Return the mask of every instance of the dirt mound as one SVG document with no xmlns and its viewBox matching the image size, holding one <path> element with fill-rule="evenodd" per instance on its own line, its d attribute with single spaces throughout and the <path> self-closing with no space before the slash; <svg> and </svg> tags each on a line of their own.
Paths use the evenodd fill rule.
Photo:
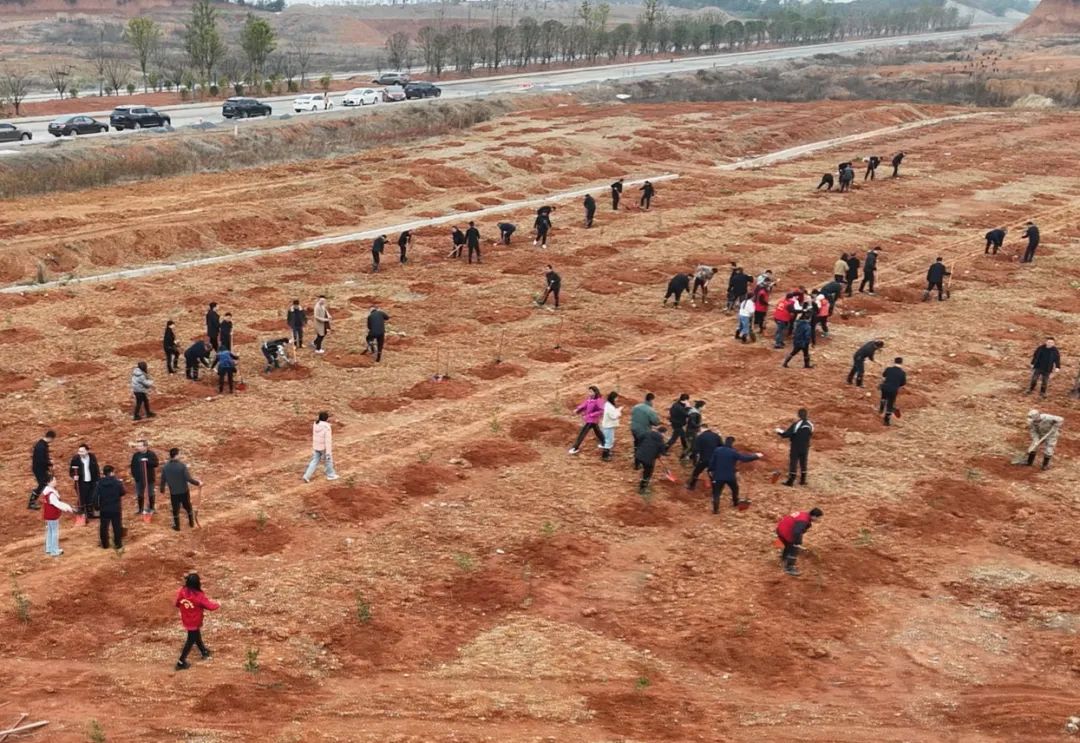
<svg viewBox="0 0 1080 743">
<path fill-rule="evenodd" d="M 95 362 L 52 362 L 47 365 L 46 370 L 47 375 L 54 378 L 58 378 L 93 374 L 97 374 L 105 371 L 106 367 L 102 364 Z"/>
<path fill-rule="evenodd" d="M 462 451 L 461 456 L 475 467 L 484 468 L 496 468 L 538 460 L 540 456 L 536 450 L 524 444 L 503 439 L 488 439 L 475 442 L 469 448 Z"/>
<path fill-rule="evenodd" d="M 524 308 L 505 307 L 497 309 L 482 311 L 473 316 L 473 319 L 485 325 L 518 322 L 528 317 L 532 314 L 531 310 Z"/>
<path fill-rule="evenodd" d="M 525 376 L 526 372 L 523 368 L 514 364 L 503 362 L 491 362 L 467 370 L 467 373 L 485 380 L 491 380 L 500 378 L 505 376 L 520 377 Z"/>
<path fill-rule="evenodd" d="M 340 521 L 357 522 L 381 517 L 392 510 L 397 505 L 392 493 L 369 485 L 360 485 L 355 487 L 345 486 L 333 487 L 328 490 L 317 489 L 305 493 L 304 500 L 307 509 L 330 519 L 335 522 Z"/>
<path fill-rule="evenodd" d="M 428 379 L 416 384 L 403 394 L 407 397 L 419 400 L 442 399 L 462 399 L 471 395 L 475 390 L 475 385 L 465 381 L 456 379 L 446 379 L 438 381 Z"/>
<path fill-rule="evenodd" d="M 553 445 L 561 445 L 571 443 L 578 427 L 568 419 L 547 418 L 526 418 L 513 421 L 510 426 L 510 436 L 514 439 L 520 441 L 539 441 Z"/>
<path fill-rule="evenodd" d="M 382 397 L 365 397 L 353 399 L 349 403 L 349 407 L 353 410 L 360 413 L 379 413 L 392 412 L 408 404 L 409 400 L 404 400 L 400 398 Z"/>
<path fill-rule="evenodd" d="M 561 348 L 555 349 L 538 349 L 528 352 L 527 356 L 532 359 L 543 362 L 554 363 L 564 363 L 569 361 L 573 358 L 573 354 Z"/>
<path fill-rule="evenodd" d="M 145 341 L 143 342 L 128 344 L 114 349 L 115 354 L 129 358 L 143 360 L 162 355 L 162 343 L 159 341 Z"/>
<path fill-rule="evenodd" d="M 421 462 L 395 470 L 390 476 L 390 482 L 397 482 L 406 495 L 413 497 L 431 497 L 436 495 L 448 484 L 457 480 L 459 471 L 443 465 L 437 465 L 426 462 Z"/>
<path fill-rule="evenodd" d="M 15 343 L 31 343 L 39 340 L 43 337 L 39 332 L 30 328 L 6 328 L 0 331 L 0 345 Z"/>
<path fill-rule="evenodd" d="M 655 527 L 660 526 L 669 526 L 672 522 L 671 509 L 669 505 L 655 501 L 655 497 L 648 501 L 636 495 L 623 495 L 615 505 L 607 510 L 607 515 L 615 522 L 625 526 Z M 658 485 L 657 479 L 654 474 L 653 488 L 654 492 Z"/>
<path fill-rule="evenodd" d="M 1026 37 L 1036 37 L 1080 34 L 1080 0 L 1042 0 L 1031 14 L 1018 26 L 1012 31 L 1014 35 Z"/>
<path fill-rule="evenodd" d="M 263 373 L 263 376 L 278 381 L 287 381 L 304 380 L 310 378 L 312 374 L 310 367 L 296 365 L 294 364 L 286 368 L 273 370 L 268 373 Z"/>
<path fill-rule="evenodd" d="M 35 386 L 36 382 L 33 378 L 5 371 L 0 371 L 0 393 L 4 394 L 32 389 Z"/>
<path fill-rule="evenodd" d="M 59 319 L 59 324 L 72 330 L 81 330 L 101 326 L 103 323 L 101 319 L 94 316 L 84 315 L 80 315 L 75 317 Z"/>
</svg>

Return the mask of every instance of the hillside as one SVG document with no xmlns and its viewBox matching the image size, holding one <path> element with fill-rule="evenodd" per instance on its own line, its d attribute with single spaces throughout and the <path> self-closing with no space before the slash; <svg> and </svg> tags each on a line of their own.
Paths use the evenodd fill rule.
<svg viewBox="0 0 1080 743">
<path fill-rule="evenodd" d="M 1043 0 L 1032 13 L 1014 32 L 1018 35 L 1032 37 L 1058 35 L 1071 35 L 1080 34 L 1080 0 Z"/>
</svg>

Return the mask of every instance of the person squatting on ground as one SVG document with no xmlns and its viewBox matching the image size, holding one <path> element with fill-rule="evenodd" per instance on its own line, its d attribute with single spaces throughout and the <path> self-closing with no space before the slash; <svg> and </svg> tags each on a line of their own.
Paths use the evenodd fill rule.
<svg viewBox="0 0 1080 743">
<path fill-rule="evenodd" d="M 206 331 L 211 348 L 215 351 L 219 348 L 220 317 L 216 310 L 217 306 L 217 302 L 211 302 L 205 317 Z"/>
<path fill-rule="evenodd" d="M 93 496 L 96 485 L 101 476 L 98 462 L 95 455 L 90 452 L 89 444 L 83 443 L 69 462 L 69 473 L 78 492 L 79 500 L 79 513 L 90 519 L 95 518 Z"/>
<path fill-rule="evenodd" d="M 592 430 L 599 443 L 598 448 L 604 449 L 605 439 L 599 425 L 604 415 L 605 403 L 600 391 L 596 386 L 589 386 L 589 397 L 576 407 L 574 412 L 581 416 L 583 424 L 575 440 L 568 453 L 572 455 L 578 454 L 587 434 Z"/>
<path fill-rule="evenodd" d="M 112 538 L 115 549 L 119 550 L 123 548 L 122 539 L 123 533 L 121 500 L 125 493 L 124 486 L 114 474 L 114 466 L 106 464 L 103 470 L 103 477 L 98 482 L 95 488 L 94 500 L 100 512 L 99 527 L 100 545 L 102 549 L 109 549 L 109 529 L 112 528 Z"/>
<path fill-rule="evenodd" d="M 776 533 L 783 547 L 780 559 L 784 573 L 797 578 L 800 574 L 796 566 L 797 555 L 800 551 L 805 532 L 810 529 L 813 523 L 819 520 L 823 515 L 823 511 L 816 507 L 808 511 L 795 512 L 783 517 L 777 524 Z"/>
<path fill-rule="evenodd" d="M 985 237 L 986 241 L 986 245 L 984 251 L 984 255 L 989 254 L 992 247 L 995 256 L 1002 247 L 1008 231 L 1004 228 L 996 228 L 986 233 Z"/>
<path fill-rule="evenodd" d="M 1039 229 L 1034 223 L 1030 221 L 1026 223 L 1026 229 L 1024 233 L 1021 237 L 1028 240 L 1028 244 L 1022 257 L 1021 262 L 1033 262 L 1035 253 L 1040 241 L 1040 233 Z"/>
<path fill-rule="evenodd" d="M 169 320 L 166 324 L 163 337 L 163 350 L 166 358 L 167 368 L 169 374 L 177 373 L 180 351 L 176 341 L 176 337 L 174 329 L 175 321 Z"/>
<path fill-rule="evenodd" d="M 929 300 L 932 291 L 936 288 L 937 292 L 938 301 L 944 301 L 944 278 L 952 274 L 947 269 L 943 261 L 942 257 L 938 257 L 934 263 L 929 268 L 927 274 L 927 287 L 924 293 L 923 301 Z"/>
<path fill-rule="evenodd" d="M 452 245 L 451 258 L 460 258 L 466 243 L 466 238 L 465 233 L 461 230 L 459 226 L 455 225 L 453 228 L 451 233 Z"/>
<path fill-rule="evenodd" d="M 211 368 L 216 368 L 218 375 L 218 393 L 222 394 L 224 390 L 225 381 L 228 380 L 229 393 L 234 394 L 234 379 L 237 368 L 237 362 L 239 357 L 223 345 L 216 355 L 211 365 Z"/>
<path fill-rule="evenodd" d="M 169 491 L 173 523 L 173 530 L 180 531 L 179 514 L 181 507 L 187 512 L 189 527 L 194 528 L 195 524 L 189 489 L 190 484 L 201 486 L 202 482 L 192 477 L 186 464 L 180 459 L 180 448 L 172 448 L 169 452 L 169 460 L 161 469 L 159 484 L 159 493 L 164 493 L 167 486 Z"/>
<path fill-rule="evenodd" d="M 505 222 L 501 222 L 496 225 L 499 230 L 501 243 L 506 246 L 510 246 L 512 236 L 516 230 L 516 226 L 513 224 Z"/>
<path fill-rule="evenodd" d="M 735 335 L 735 338 L 745 343 L 756 340 L 752 327 L 756 307 L 754 299 L 748 294 L 743 297 L 738 309 L 738 324 Z"/>
<path fill-rule="evenodd" d="M 643 436 L 635 448 L 635 470 L 640 468 L 642 473 L 638 489 L 640 494 L 646 494 L 657 461 L 666 451 L 664 436 L 667 430 L 665 426 L 660 426 Z"/>
<path fill-rule="evenodd" d="M 684 273 L 677 273 L 669 282 L 665 296 L 664 295 L 663 306 L 667 305 L 669 298 L 674 297 L 674 306 L 678 308 L 682 294 L 690 290 L 690 276 Z"/>
<path fill-rule="evenodd" d="M 685 488 L 691 491 L 695 490 L 698 478 L 708 469 L 713 452 L 723 443 L 719 433 L 711 430 L 708 425 L 703 425 L 694 441 L 692 457 L 694 465 L 690 478 Z"/>
<path fill-rule="evenodd" d="M 803 368 L 812 368 L 809 350 L 812 342 L 812 334 L 811 321 L 814 311 L 814 307 L 800 314 L 795 322 L 792 348 L 782 363 L 783 368 L 787 368 L 790 361 L 797 353 L 803 353 Z"/>
<path fill-rule="evenodd" d="M 905 155 L 904 151 L 900 151 L 892 157 L 891 163 L 893 170 L 892 177 L 896 179 L 899 175 L 899 170 Z"/>
<path fill-rule="evenodd" d="M 468 252 L 468 263 L 472 264 L 474 253 L 478 264 L 482 262 L 481 258 L 480 241 L 480 233 L 474 222 L 470 221 L 468 230 L 465 233 L 465 239 Z"/>
<path fill-rule="evenodd" d="M 701 290 L 702 298 L 703 303 L 707 302 L 708 286 L 710 281 L 717 272 L 718 268 L 702 265 L 695 270 L 691 295 L 691 301 L 693 302 L 699 289 Z"/>
<path fill-rule="evenodd" d="M 808 419 L 808 411 L 804 408 L 797 411 L 797 420 L 786 429 L 777 428 L 776 433 L 790 442 L 788 476 L 783 485 L 793 488 L 796 478 L 796 469 L 799 468 L 799 485 L 807 485 L 808 457 L 814 428 L 814 424 Z"/>
<path fill-rule="evenodd" d="M 35 480 L 35 486 L 30 492 L 27 506 L 30 511 L 39 509 L 38 501 L 44 489 L 53 478 L 50 446 L 56 436 L 55 431 L 49 430 L 33 446 L 31 456 L 31 470 Z"/>
<path fill-rule="evenodd" d="M 534 246 L 538 245 L 542 248 L 546 248 L 548 234 L 551 228 L 551 213 L 555 210 L 556 206 L 542 206 L 537 211 L 534 223 L 534 231 L 535 233 Z"/>
<path fill-rule="evenodd" d="M 1060 431 L 1064 421 L 1062 417 L 1040 412 L 1036 409 L 1032 409 L 1028 413 L 1027 417 L 1031 443 L 1027 453 L 1026 466 L 1033 466 L 1040 445 L 1043 445 L 1043 461 L 1041 467 L 1044 471 L 1049 468 L 1060 435 Z"/>
<path fill-rule="evenodd" d="M 274 369 L 281 367 L 282 359 L 287 366 L 289 360 L 286 349 L 290 339 L 282 337 L 265 341 L 261 344 L 260 349 L 266 362 L 264 369 L 264 373 L 269 373 Z M 317 350 L 317 353 L 322 353 L 322 350 Z M 319 336 L 315 340 L 319 342 Z"/>
<path fill-rule="evenodd" d="M 399 235 L 397 242 L 399 249 L 399 261 L 401 265 L 405 265 L 408 261 L 408 249 L 411 247 L 413 238 L 412 234 L 410 230 L 404 230 Z"/>
<path fill-rule="evenodd" d="M 650 392 L 645 395 L 644 401 L 634 406 L 631 411 L 630 427 L 635 451 L 642 440 L 655 426 L 660 424 L 660 418 L 653 406 L 655 395 Z"/>
<path fill-rule="evenodd" d="M 233 325 L 232 317 L 231 313 L 225 313 L 219 329 L 219 349 L 231 350 Z"/>
<path fill-rule="evenodd" d="M 319 295 L 313 308 L 314 322 L 316 337 L 313 345 L 316 353 L 320 354 L 324 353 L 322 345 L 326 336 L 331 328 L 331 317 L 325 295 Z"/>
<path fill-rule="evenodd" d="M 862 387 L 865 371 L 865 361 L 874 361 L 874 357 L 877 351 L 885 347 L 884 341 L 874 339 L 865 343 L 857 350 L 853 356 L 853 364 L 847 378 L 847 383 L 852 385 L 853 381 L 857 387 Z"/>
<path fill-rule="evenodd" d="M 835 184 L 834 177 L 830 172 L 823 174 L 819 183 L 815 190 L 819 190 L 823 187 L 827 187 L 827 190 L 831 192 Z"/>
<path fill-rule="evenodd" d="M 596 201 L 590 194 L 586 194 L 583 201 L 583 205 L 585 213 L 585 227 L 590 229 L 593 225 L 596 209 Z"/>
<path fill-rule="evenodd" d="M 684 455 L 688 450 L 689 444 L 686 434 L 686 426 L 688 411 L 690 404 L 690 394 L 682 393 L 676 401 L 670 406 L 668 416 L 672 434 L 665 444 L 665 450 L 670 449 L 677 439 Z"/>
<path fill-rule="evenodd" d="M 61 513 L 71 513 L 75 510 L 69 505 L 63 502 L 60 497 L 55 476 L 49 474 L 41 491 L 42 509 L 42 514 L 45 525 L 45 552 L 48 556 L 55 557 L 61 556 L 63 552 L 59 545 L 60 532 L 59 525 Z"/>
<path fill-rule="evenodd" d="M 881 162 L 881 157 L 874 155 L 876 156 L 870 156 L 867 161 L 867 167 L 864 176 L 864 180 L 874 180 L 877 168 Z"/>
<path fill-rule="evenodd" d="M 545 290 L 538 304 L 540 306 L 546 305 L 548 297 L 552 296 L 554 300 L 554 305 L 556 309 L 559 307 L 559 298 L 561 286 L 561 278 L 559 274 L 554 271 L 553 267 L 549 264 L 545 273 Z"/>
<path fill-rule="evenodd" d="M 730 436 L 725 439 L 723 444 L 714 450 L 709 463 L 709 470 L 712 481 L 712 514 L 718 514 L 721 494 L 725 485 L 731 490 L 732 506 L 749 505 L 749 500 L 739 500 L 739 487 L 737 479 L 737 463 L 755 461 L 764 457 L 763 453 L 745 453 L 737 451 L 734 447 L 735 438 Z"/>
<path fill-rule="evenodd" d="M 367 333 L 365 341 L 365 348 L 361 354 L 374 353 L 376 362 L 380 362 L 385 342 L 386 328 L 386 323 L 390 320 L 390 316 L 384 311 L 377 307 L 372 307 L 367 317 Z"/>
<path fill-rule="evenodd" d="M 185 377 L 193 381 L 198 381 L 200 365 L 210 367 L 210 362 L 211 348 L 203 338 L 199 338 L 190 346 L 184 351 L 185 369 Z"/>
<path fill-rule="evenodd" d="M 286 322 L 292 333 L 293 346 L 297 349 L 303 348 L 303 334 L 307 319 L 306 313 L 302 308 L 298 299 L 293 299 L 291 307 L 287 310 Z"/>
<path fill-rule="evenodd" d="M 876 246 L 869 250 L 865 257 L 863 264 L 863 277 L 859 287 L 860 294 L 867 288 L 870 295 L 874 295 L 874 286 L 878 256 L 881 248 Z"/>
<path fill-rule="evenodd" d="M 159 461 L 155 452 L 149 449 L 147 440 L 143 439 L 138 442 L 130 463 L 130 471 L 135 484 L 138 514 L 153 514 L 155 510 L 155 490 L 154 486 Z"/>
<path fill-rule="evenodd" d="M 624 188 L 623 181 L 624 179 L 621 178 L 610 185 L 612 208 L 615 212 L 618 210 L 621 197 Z"/>
<path fill-rule="evenodd" d="M 185 577 L 185 584 L 177 593 L 175 605 L 180 611 L 181 622 L 187 634 L 186 640 L 176 665 L 176 670 L 185 670 L 191 667 L 186 658 L 193 647 L 197 647 L 203 660 L 209 659 L 213 653 L 204 645 L 201 634 L 204 618 L 204 611 L 215 611 L 220 608 L 220 604 L 212 600 L 202 592 L 199 575 L 192 573 Z"/>
<path fill-rule="evenodd" d="M 639 208 L 648 211 L 650 208 L 652 199 L 655 195 L 655 188 L 650 181 L 646 180 L 639 190 L 641 191 L 641 196 L 639 202 Z"/>
<path fill-rule="evenodd" d="M 387 238 L 385 234 L 382 234 L 375 238 L 372 244 L 371 253 L 372 251 L 372 272 L 379 272 L 381 256 L 385 249 Z"/>
<path fill-rule="evenodd" d="M 608 395 L 605 401 L 600 426 L 603 442 L 602 460 L 611 460 L 615 439 L 616 429 L 622 414 L 622 407 L 615 404 L 619 394 L 613 390 Z"/>
<path fill-rule="evenodd" d="M 1040 397 L 1046 398 L 1047 388 L 1051 375 L 1060 370 L 1060 354 L 1055 345 L 1055 338 L 1047 337 L 1043 343 L 1035 349 L 1031 362 L 1032 373 L 1028 390 L 1028 394 L 1033 393 L 1037 382 L 1041 382 L 1040 389 Z"/>
<path fill-rule="evenodd" d="M 895 357 L 892 365 L 882 371 L 882 381 L 879 386 L 881 397 L 879 404 L 879 414 L 884 416 L 883 421 L 886 426 L 891 425 L 891 417 L 895 414 L 897 418 L 901 418 L 901 411 L 896 405 L 897 394 L 906 384 L 906 373 L 902 367 L 903 357 Z"/>
<path fill-rule="evenodd" d="M 333 465 L 332 428 L 329 422 L 329 412 L 323 411 L 318 414 L 317 419 L 313 424 L 312 431 L 312 457 L 302 477 L 304 483 L 309 483 L 315 473 L 320 462 L 323 463 L 326 480 L 334 480 L 339 479 Z"/>
</svg>

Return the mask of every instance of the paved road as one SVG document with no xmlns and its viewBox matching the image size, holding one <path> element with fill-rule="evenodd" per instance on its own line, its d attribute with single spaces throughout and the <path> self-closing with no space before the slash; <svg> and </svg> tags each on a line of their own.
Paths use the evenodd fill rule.
<svg viewBox="0 0 1080 743">
<path fill-rule="evenodd" d="M 1003 30 L 1007 25 L 981 26 L 959 31 L 884 38 L 851 40 L 822 44 L 666 60 L 657 60 L 547 72 L 538 72 L 452 81 L 440 83 L 443 99 L 451 99 L 555 89 L 609 81 L 628 80 L 707 69 L 747 65 L 808 57 L 819 54 L 851 54 L 870 49 L 899 46 L 929 41 L 941 42 Z M 207 122 L 223 124 L 220 105 L 188 104 L 160 108 L 171 116 L 174 129 Z M 52 117 L 15 119 L 16 124 L 31 131 L 34 139 L 22 147 L 33 147 L 54 138 L 47 133 L 47 125 Z M 263 98 L 275 108 L 274 116 L 292 114 L 291 103 L 294 96 Z M 343 94 L 336 94 L 332 96 L 334 111 L 299 114 L 294 116 L 341 115 Z M 430 101 L 412 101 L 357 108 L 344 109 L 351 114 L 384 106 L 423 105 Z M 143 132 L 125 131 L 90 136 L 146 136 Z M 238 125 L 244 126 L 258 125 L 258 120 L 245 120 Z M 1 148 L 20 148 L 18 143 L 5 144 Z M 106 119 L 109 112 L 89 112 Z"/>
</svg>

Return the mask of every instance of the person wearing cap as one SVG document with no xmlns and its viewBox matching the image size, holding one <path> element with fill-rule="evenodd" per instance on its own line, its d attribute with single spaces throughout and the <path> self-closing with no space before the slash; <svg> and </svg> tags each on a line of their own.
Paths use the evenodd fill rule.
<svg viewBox="0 0 1080 743">
<path fill-rule="evenodd" d="M 1027 416 L 1030 435 L 1032 443 L 1028 450 L 1026 465 L 1032 466 L 1037 456 L 1039 447 L 1043 444 L 1043 460 L 1041 468 L 1045 470 L 1049 468 L 1056 446 L 1064 420 L 1062 417 L 1040 412 L 1036 409 L 1031 409 Z"/>
</svg>

